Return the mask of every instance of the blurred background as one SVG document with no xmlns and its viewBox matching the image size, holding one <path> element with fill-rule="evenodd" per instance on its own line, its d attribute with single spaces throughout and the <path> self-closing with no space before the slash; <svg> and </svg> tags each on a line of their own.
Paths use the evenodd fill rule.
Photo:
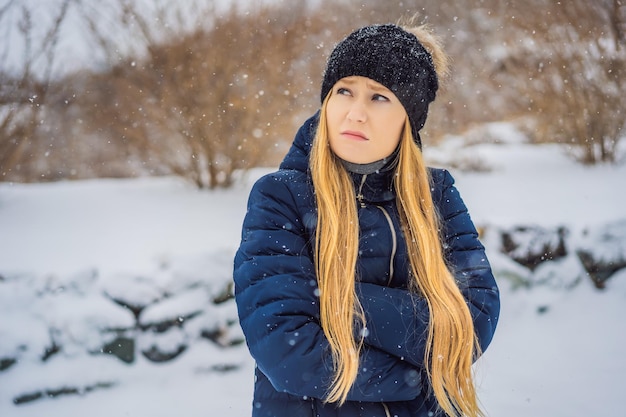
<svg viewBox="0 0 626 417">
<path fill-rule="evenodd" d="M 430 111 L 422 137 L 427 163 L 450 168 L 479 228 L 501 290 L 503 312 L 494 342 L 477 366 L 482 401 L 489 416 L 623 417 L 626 331 L 626 197 L 622 184 L 626 175 L 626 9 L 625 0 L 393 0 L 0 0 L 0 417 L 107 416 L 250 415 L 254 363 L 245 346 L 232 293 L 232 259 L 238 244 L 249 189 L 256 177 L 278 166 L 300 124 L 319 108 L 322 70 L 335 43 L 359 26 L 416 16 L 416 22 L 428 24 L 441 38 L 453 65 Z"/>
<path fill-rule="evenodd" d="M 229 187 L 234 173 L 254 167 L 275 166 L 285 153 L 299 124 L 319 107 L 319 86 L 326 58 L 336 41 L 363 24 L 392 22 L 417 14 L 418 23 L 427 23 L 441 36 L 454 67 L 430 114 L 424 136 L 425 142 L 437 142 L 443 134 L 464 134 L 483 123 L 500 120 L 512 123 L 535 143 L 559 142 L 571 157 L 583 164 L 619 163 L 619 141 L 624 137 L 626 97 L 626 6 L 622 0 L 529 0 L 522 2 L 495 0 L 442 1 L 438 0 L 408 0 L 389 2 L 370 0 L 235 1 L 219 0 L 112 0 L 105 2 L 90 0 L 0 0 L 0 182 L 40 182 L 73 179 L 175 175 L 188 179 L 201 188 Z M 482 132 L 469 140 L 484 141 L 495 140 Z"/>
</svg>

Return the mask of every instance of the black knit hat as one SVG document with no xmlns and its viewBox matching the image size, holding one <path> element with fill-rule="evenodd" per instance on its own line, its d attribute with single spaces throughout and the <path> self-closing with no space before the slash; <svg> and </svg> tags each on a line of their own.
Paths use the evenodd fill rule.
<svg viewBox="0 0 626 417">
<path fill-rule="evenodd" d="M 421 147 L 419 132 L 425 123 L 429 105 L 435 98 L 438 87 L 438 81 L 431 55 L 418 40 L 416 36 L 393 24 L 367 26 L 356 30 L 336 45 L 328 60 L 321 88 L 321 100 L 324 100 L 336 82 L 345 77 L 352 76 L 365 76 L 383 85 L 395 94 L 407 112 L 415 141 Z"/>
</svg>

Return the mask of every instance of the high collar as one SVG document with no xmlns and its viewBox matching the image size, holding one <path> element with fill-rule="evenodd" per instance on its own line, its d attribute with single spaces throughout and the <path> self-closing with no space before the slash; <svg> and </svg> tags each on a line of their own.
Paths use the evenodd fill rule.
<svg viewBox="0 0 626 417">
<path fill-rule="evenodd" d="M 370 174 L 394 170 L 398 163 L 399 147 L 397 147 L 392 153 L 392 154 L 382 159 L 369 163 L 361 164 L 350 162 L 340 158 L 343 165 L 349 172 L 359 174 Z"/>
</svg>

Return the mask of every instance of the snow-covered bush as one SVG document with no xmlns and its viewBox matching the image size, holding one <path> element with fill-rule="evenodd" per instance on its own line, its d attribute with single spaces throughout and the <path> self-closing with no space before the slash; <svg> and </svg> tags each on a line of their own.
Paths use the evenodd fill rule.
<svg viewBox="0 0 626 417">
<path fill-rule="evenodd" d="M 618 271 L 626 268 L 626 221 L 623 220 L 574 233 L 563 226 L 548 228 L 536 225 L 527 225 L 504 229 L 487 228 L 489 242 L 488 247 L 498 248 L 496 252 L 490 255 L 497 276 L 511 281 L 515 286 L 531 287 L 536 286 L 545 286 L 553 288 L 571 288 L 584 279 L 590 279 L 597 288 L 602 289 L 606 281 Z"/>
<path fill-rule="evenodd" d="M 154 364 L 173 360 L 195 345 L 209 349 L 211 344 L 221 349 L 241 344 L 243 340 L 231 291 L 230 264 L 231 254 L 219 253 L 177 259 L 160 265 L 150 274 L 117 273 L 109 276 L 101 276 L 95 271 L 85 271 L 67 277 L 8 274 L 0 276 L 0 315 L 9 319 L 0 321 L 0 372 L 9 372 L 18 367 L 31 367 L 37 375 L 48 375 L 18 388 L 14 403 L 24 403 L 46 397 L 79 393 L 115 385 L 116 373 L 111 371 L 85 379 L 65 370 L 61 376 L 51 371 L 56 368 L 73 369 L 72 363 L 89 363 L 98 368 L 103 361 L 115 360 L 118 367 L 105 366 L 120 371 L 125 366 L 133 366 L 141 357 Z M 214 363 L 211 369 L 227 371 L 236 368 L 236 365 Z"/>
<path fill-rule="evenodd" d="M 626 268 L 626 220 L 622 220 L 607 224 L 597 229 L 589 230 L 585 230 L 583 238 L 576 252 L 586 272 L 593 281 L 597 288 L 604 288 L 605 282 L 614 275 L 613 274 L 622 269 Z"/>
</svg>

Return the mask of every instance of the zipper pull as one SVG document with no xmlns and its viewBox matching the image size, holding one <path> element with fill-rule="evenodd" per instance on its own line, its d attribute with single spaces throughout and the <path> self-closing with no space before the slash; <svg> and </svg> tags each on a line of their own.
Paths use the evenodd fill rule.
<svg viewBox="0 0 626 417">
<path fill-rule="evenodd" d="M 362 189 L 365 183 L 367 176 L 367 174 L 363 174 L 356 198 L 359 203 L 361 208 L 365 208 L 367 206 L 366 205 L 363 201 L 364 195 L 363 197 Z"/>
<path fill-rule="evenodd" d="M 365 208 L 366 206 L 366 205 L 363 201 L 363 196 L 360 192 L 356 197 L 358 202 L 359 202 L 361 208 Z"/>
</svg>

